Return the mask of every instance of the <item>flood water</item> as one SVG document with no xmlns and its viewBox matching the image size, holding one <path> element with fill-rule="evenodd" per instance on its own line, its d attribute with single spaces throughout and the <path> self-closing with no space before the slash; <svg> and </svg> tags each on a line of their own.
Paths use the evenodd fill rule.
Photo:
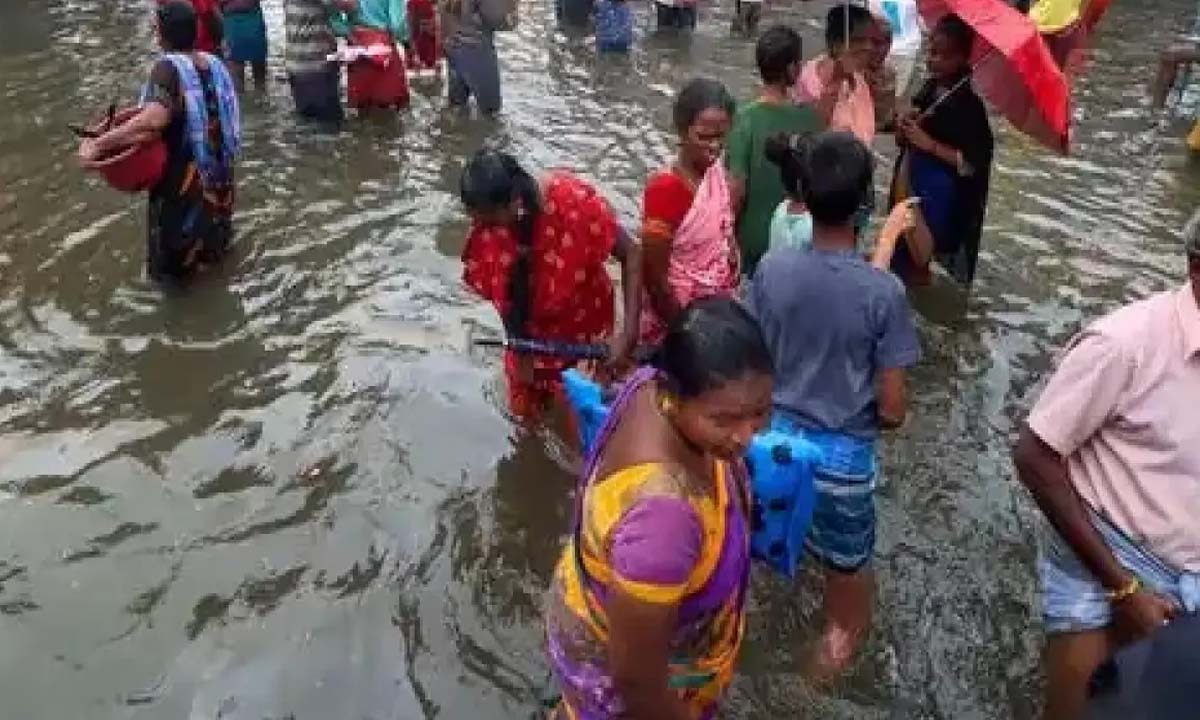
<svg viewBox="0 0 1200 720">
<path fill-rule="evenodd" d="M 461 159 L 485 141 L 509 149 L 535 168 L 570 167 L 599 184 L 631 225 L 643 180 L 672 154 L 669 96 L 682 80 L 699 72 L 721 77 L 744 99 L 755 91 L 751 44 L 727 37 L 729 7 L 707 10 L 694 41 L 645 40 L 627 60 L 597 60 L 588 43 L 553 31 L 549 3 L 527 0 L 521 30 L 501 39 L 507 109 L 496 123 L 446 113 L 436 87 L 420 87 L 403 119 L 352 120 L 340 134 L 321 134 L 293 119 L 287 87 L 276 78 L 245 101 L 236 255 L 217 277 L 182 295 L 164 295 L 144 278 L 144 201 L 109 190 L 77 170 L 67 125 L 137 91 L 153 45 L 143 0 L 5 0 L 0 11 L 0 686 L 4 719 L 532 718 L 546 683 L 538 605 L 570 517 L 571 459 L 550 437 L 520 432 L 506 420 L 496 358 L 467 350 L 471 328 L 497 329 L 496 317 L 458 282 L 464 219 L 453 195 Z M 726 718 L 1030 718 L 1040 693 L 1032 505 L 1013 481 L 1008 449 L 1029 397 L 1061 343 L 1084 322 L 1123 302 L 1183 281 L 1176 231 L 1200 199 L 1199 171 L 1183 155 L 1185 120 L 1152 114 L 1144 98 L 1155 52 L 1195 17 L 1191 0 L 1130 0 L 1113 4 L 1090 70 L 1077 86 L 1076 143 L 1071 158 L 1052 158 L 1002 126 L 979 279 L 969 299 L 944 284 L 914 296 L 926 358 L 912 378 L 912 421 L 884 444 L 880 513 L 878 613 L 873 635 L 849 679 L 829 692 L 815 692 L 797 677 L 799 648 L 814 636 L 818 586 L 811 577 L 794 587 L 766 575 L 756 581 L 748 642 Z M 766 10 L 803 26 L 812 40 L 824 2 Z M 282 40 L 282 2 L 266 0 L 276 61 Z"/>
</svg>

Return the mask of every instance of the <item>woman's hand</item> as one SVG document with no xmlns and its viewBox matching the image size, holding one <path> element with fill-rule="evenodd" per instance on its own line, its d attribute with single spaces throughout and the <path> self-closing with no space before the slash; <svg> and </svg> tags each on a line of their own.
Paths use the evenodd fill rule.
<svg viewBox="0 0 1200 720">
<path fill-rule="evenodd" d="M 596 369 L 596 377 L 606 383 L 623 377 L 631 368 L 633 364 L 632 354 L 635 342 L 633 338 L 627 337 L 625 333 L 610 339 L 607 344 L 608 351 L 605 359 Z"/>
<path fill-rule="evenodd" d="M 1117 617 L 1117 622 L 1125 628 L 1135 638 L 1145 637 L 1160 629 L 1176 616 L 1179 609 L 1173 601 L 1144 588 L 1127 597 L 1113 603 L 1113 609 Z"/>
<path fill-rule="evenodd" d="M 78 158 L 81 166 L 88 168 L 94 165 L 99 158 L 99 146 L 96 138 L 86 138 L 81 141 L 78 151 Z"/>
<path fill-rule="evenodd" d="M 932 137 L 922 128 L 919 122 L 919 115 L 906 115 L 900 119 L 899 132 L 910 146 L 927 153 L 932 153 L 936 144 Z"/>
</svg>

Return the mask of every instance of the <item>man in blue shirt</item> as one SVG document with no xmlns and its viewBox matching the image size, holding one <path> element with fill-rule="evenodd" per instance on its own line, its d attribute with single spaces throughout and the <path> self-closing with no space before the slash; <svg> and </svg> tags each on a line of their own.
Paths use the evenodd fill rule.
<svg viewBox="0 0 1200 720">
<path fill-rule="evenodd" d="M 874 581 L 870 565 L 875 539 L 875 443 L 882 429 L 900 427 L 906 415 L 905 369 L 919 362 L 920 349 L 904 290 L 893 275 L 866 262 L 857 249 L 855 216 L 872 192 L 872 159 L 869 149 L 849 133 L 831 132 L 818 135 L 804 150 L 801 166 L 803 199 L 814 222 L 812 247 L 772 249 L 762 260 L 751 283 L 749 301 L 772 353 L 776 376 L 773 427 L 801 435 L 821 448 L 823 458 L 816 472 L 817 504 L 807 546 L 826 567 L 825 630 L 812 665 L 817 680 L 832 679 L 846 668 L 869 627 Z"/>
</svg>

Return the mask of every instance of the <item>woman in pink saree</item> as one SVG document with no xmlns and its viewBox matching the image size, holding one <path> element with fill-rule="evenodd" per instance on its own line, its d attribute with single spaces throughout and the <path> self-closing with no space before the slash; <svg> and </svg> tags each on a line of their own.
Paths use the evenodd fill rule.
<svg viewBox="0 0 1200 720">
<path fill-rule="evenodd" d="M 687 305 L 697 299 L 716 295 L 733 296 L 740 283 L 740 255 L 734 235 L 735 222 L 724 164 L 719 160 L 735 109 L 735 102 L 723 84 L 705 78 L 690 81 L 679 93 L 673 109 L 674 122 L 680 137 L 679 153 L 673 165 L 652 175 L 645 188 L 642 233 L 644 240 L 644 297 L 640 339 L 642 345 L 658 345 L 668 324 Z"/>
</svg>

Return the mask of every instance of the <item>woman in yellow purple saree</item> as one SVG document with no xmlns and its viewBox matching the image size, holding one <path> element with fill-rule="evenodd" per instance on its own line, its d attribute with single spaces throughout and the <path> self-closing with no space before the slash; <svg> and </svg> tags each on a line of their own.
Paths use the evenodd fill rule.
<svg viewBox="0 0 1200 720">
<path fill-rule="evenodd" d="M 663 342 L 656 368 L 641 368 L 625 383 L 581 473 L 574 532 L 558 563 L 546 605 L 549 660 L 563 698 L 553 716 L 559 720 L 604 720 L 615 718 L 693 719 L 714 717 L 721 694 L 730 682 L 741 642 L 750 562 L 747 477 L 741 459 L 755 432 L 765 426 L 771 409 L 771 361 L 757 324 L 734 300 L 716 297 L 695 301 L 676 319 Z"/>
</svg>

